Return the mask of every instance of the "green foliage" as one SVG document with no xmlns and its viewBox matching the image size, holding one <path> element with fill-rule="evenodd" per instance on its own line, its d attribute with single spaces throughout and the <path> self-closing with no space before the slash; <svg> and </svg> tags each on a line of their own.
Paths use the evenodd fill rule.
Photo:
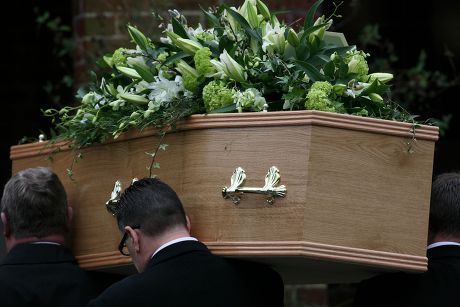
<svg viewBox="0 0 460 307">
<path fill-rule="evenodd" d="M 265 109 L 269 111 L 312 109 L 413 122 L 414 118 L 390 100 L 390 90 L 391 74 L 370 74 L 367 62 L 367 53 L 352 46 L 339 45 L 326 34 L 333 21 L 334 14 L 313 19 L 323 0 L 315 3 L 307 14 L 303 25 L 298 31 L 278 19 L 261 0 L 245 0 L 239 8 L 232 8 L 226 5 L 203 11 L 213 28 L 204 29 L 201 25 L 193 27 L 188 24 L 186 18 L 175 10 L 170 11 L 171 17 L 158 41 L 151 38 L 132 25 L 128 25 L 128 31 L 135 45 L 130 48 L 124 46 L 107 55 L 99 62 L 106 69 L 101 75 L 93 78 L 86 91 L 80 94 L 81 104 L 75 108 L 51 109 L 45 111 L 45 115 L 54 117 L 59 138 L 72 140 L 77 148 L 115 137 L 132 128 L 142 129 L 151 125 L 160 129 L 192 114 L 206 112 L 261 111 Z"/>
</svg>

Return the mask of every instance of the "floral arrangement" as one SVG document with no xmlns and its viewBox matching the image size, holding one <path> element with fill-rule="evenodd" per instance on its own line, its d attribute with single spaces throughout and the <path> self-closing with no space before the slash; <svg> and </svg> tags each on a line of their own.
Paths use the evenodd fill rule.
<svg viewBox="0 0 460 307">
<path fill-rule="evenodd" d="M 238 8 L 223 5 L 203 11 L 210 27 L 205 29 L 202 25 L 191 27 L 184 16 L 176 10 L 170 10 L 170 20 L 163 28 L 162 37 L 155 41 L 130 24 L 127 29 L 135 45 L 131 48 L 123 47 L 104 57 L 97 63 L 106 70 L 100 78 L 94 75 L 88 92 L 80 93 L 81 104 L 75 107 L 66 107 L 60 110 L 52 109 L 43 112 L 48 116 L 53 116 L 58 130 L 57 138 L 72 140 L 75 146 L 80 147 L 117 136 L 130 129 L 152 126 L 159 128 L 170 127 L 180 119 L 196 113 L 225 112 L 248 112 L 294 110 L 318 110 L 404 121 L 414 121 L 412 117 L 390 100 L 390 83 L 393 76 L 388 73 L 370 73 L 366 60 L 369 54 L 352 46 L 337 43 L 328 31 L 336 15 L 315 17 L 322 0 L 317 1 L 306 14 L 303 25 L 287 25 L 276 17 L 261 0 L 247 0 Z"/>
</svg>

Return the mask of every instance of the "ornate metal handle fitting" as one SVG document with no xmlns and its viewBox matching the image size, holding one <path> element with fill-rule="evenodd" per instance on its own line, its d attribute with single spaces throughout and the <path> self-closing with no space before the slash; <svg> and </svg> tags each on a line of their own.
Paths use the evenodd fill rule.
<svg viewBox="0 0 460 307">
<path fill-rule="evenodd" d="M 280 173 L 277 167 L 272 166 L 268 171 L 265 177 L 265 184 L 262 188 L 242 187 L 241 186 L 244 182 L 246 178 L 246 174 L 243 168 L 237 167 L 234 171 L 231 178 L 231 186 L 223 188 L 222 193 L 223 197 L 232 199 L 233 203 L 237 205 L 241 200 L 241 195 L 245 193 L 249 193 L 264 194 L 268 196 L 266 200 L 268 204 L 273 204 L 276 197 L 285 197 L 287 192 L 285 185 L 276 186 L 279 182 L 281 178 Z"/>
<path fill-rule="evenodd" d="M 106 203 L 106 208 L 112 215 L 116 215 L 116 207 L 121 195 L 122 185 L 120 181 L 118 180 L 117 180 L 114 185 L 113 191 L 111 192 L 111 196 L 109 200 Z"/>
<path fill-rule="evenodd" d="M 113 191 L 111 192 L 111 196 L 107 202 L 106 203 L 106 208 L 108 212 L 115 216 L 117 213 L 117 205 L 122 193 L 122 185 L 121 181 L 117 180 L 114 185 Z M 137 178 L 133 178 L 131 182 L 131 185 L 138 180 Z"/>
</svg>

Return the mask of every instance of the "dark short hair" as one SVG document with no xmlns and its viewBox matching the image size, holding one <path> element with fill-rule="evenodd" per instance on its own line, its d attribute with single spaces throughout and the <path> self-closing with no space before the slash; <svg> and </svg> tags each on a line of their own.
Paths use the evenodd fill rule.
<svg viewBox="0 0 460 307">
<path fill-rule="evenodd" d="M 153 236 L 161 234 L 170 229 L 178 226 L 182 226 L 186 227 L 187 223 L 183 206 L 175 191 L 165 183 L 156 178 L 145 178 L 135 182 L 123 192 L 118 203 L 116 216 L 120 230 L 123 230 L 125 226 L 140 226 L 142 232 L 148 235 Z"/>
<path fill-rule="evenodd" d="M 460 173 L 455 172 L 441 174 L 437 177 L 432 184 L 429 225 L 430 235 L 440 234 L 460 236 Z"/>
<path fill-rule="evenodd" d="M 64 234 L 67 230 L 67 199 L 65 190 L 59 178 L 50 169 L 43 167 L 24 169 L 15 175 L 5 185 L 1 202 L 1 211 L 6 214 L 10 225 L 10 230 L 13 235 L 18 238 L 22 238 L 31 236 L 42 237 L 54 234 Z"/>
</svg>

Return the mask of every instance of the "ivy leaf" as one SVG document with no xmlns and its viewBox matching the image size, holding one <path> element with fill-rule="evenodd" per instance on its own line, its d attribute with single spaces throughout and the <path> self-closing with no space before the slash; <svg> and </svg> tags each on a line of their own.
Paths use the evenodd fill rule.
<svg viewBox="0 0 460 307">
<path fill-rule="evenodd" d="M 169 145 L 167 144 L 160 144 L 159 147 L 161 150 L 166 151 L 166 150 Z"/>
</svg>

